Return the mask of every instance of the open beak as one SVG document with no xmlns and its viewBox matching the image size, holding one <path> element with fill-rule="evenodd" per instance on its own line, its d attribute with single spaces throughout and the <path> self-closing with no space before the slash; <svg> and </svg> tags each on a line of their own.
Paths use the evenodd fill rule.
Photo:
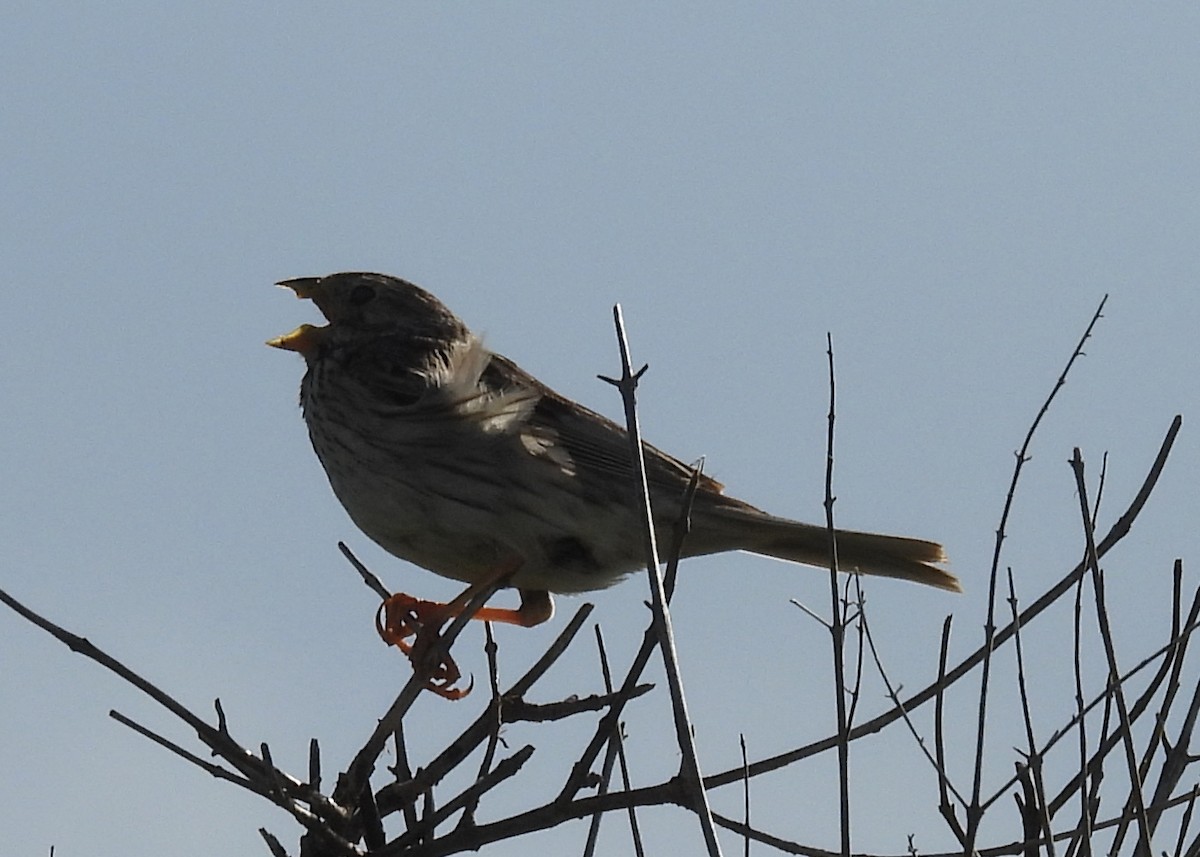
<svg viewBox="0 0 1200 857">
<path fill-rule="evenodd" d="M 268 340 L 266 344 L 273 347 L 296 352 L 305 355 L 315 352 L 328 334 L 328 327 L 303 324 L 290 333 Z M 311 299 L 321 279 L 317 277 L 306 277 L 280 281 L 276 285 L 291 289 L 300 299 Z"/>
</svg>

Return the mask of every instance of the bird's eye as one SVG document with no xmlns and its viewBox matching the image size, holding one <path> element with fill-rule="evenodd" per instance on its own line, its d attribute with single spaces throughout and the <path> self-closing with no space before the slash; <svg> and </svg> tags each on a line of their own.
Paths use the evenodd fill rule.
<svg viewBox="0 0 1200 857">
<path fill-rule="evenodd" d="M 365 284 L 360 284 L 351 291 L 348 299 L 351 306 L 361 306 L 372 300 L 375 296 L 375 287 Z"/>
</svg>

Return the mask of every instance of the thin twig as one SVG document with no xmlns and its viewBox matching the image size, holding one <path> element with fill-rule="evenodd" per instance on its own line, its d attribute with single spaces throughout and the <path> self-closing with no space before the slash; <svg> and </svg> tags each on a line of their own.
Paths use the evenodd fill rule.
<svg viewBox="0 0 1200 857">
<path fill-rule="evenodd" d="M 847 715 L 844 656 L 845 634 L 845 612 L 839 600 L 838 554 L 834 512 L 835 498 L 832 491 L 834 463 L 836 384 L 831 333 L 827 333 L 827 350 L 829 397 L 829 407 L 827 417 L 827 430 L 824 508 L 829 549 L 829 582 L 831 605 L 829 629 L 831 637 L 835 699 L 839 797 L 840 845 L 842 857 L 849 857 L 851 848 L 850 829 L 849 766 L 849 723 Z"/>
<path fill-rule="evenodd" d="M 409 759 L 403 719 L 396 726 L 393 735 L 393 743 L 395 750 L 395 763 L 390 769 L 397 783 L 411 781 L 413 775 Z M 418 817 L 416 805 L 416 799 L 418 795 L 414 792 L 409 799 L 402 803 L 401 807 L 406 829 L 414 829 L 418 824 Z M 380 796 L 376 795 L 377 806 Z"/>
<path fill-rule="evenodd" d="M 615 746 L 621 773 L 623 790 L 629 791 L 631 782 L 628 761 L 624 745 L 623 722 L 616 722 L 610 741 Z M 601 629 L 598 623 L 594 628 L 600 666 L 606 693 L 611 696 L 614 692 L 611 670 Z M 627 812 L 631 836 L 637 857 L 644 857 L 644 850 L 637 818 L 636 808 L 631 806 Z M 607 790 L 608 780 L 606 777 L 601 784 L 602 789 Z"/>
<path fill-rule="evenodd" d="M 982 786 L 988 694 L 992 651 L 997 644 L 994 620 L 996 592 L 1002 546 L 1006 535 L 1007 523 L 1014 503 L 1016 490 L 1024 465 L 1028 460 L 1034 435 L 1058 393 L 1065 384 L 1068 375 L 1076 360 L 1083 355 L 1083 348 L 1100 318 L 1108 296 L 1105 294 L 1050 393 L 1044 401 L 1031 424 L 1020 449 L 1016 454 L 1016 462 L 997 530 L 989 577 L 987 614 L 979 694 L 974 773 L 971 802 L 967 809 L 967 837 L 964 847 L 968 853 L 974 850 L 979 823 L 981 819 L 980 796 Z"/>
<path fill-rule="evenodd" d="M 936 685 L 939 689 L 936 695 L 935 710 L 935 768 L 938 772 L 939 796 L 939 812 L 960 844 L 965 842 L 965 833 L 955 811 L 955 806 L 950 797 L 951 784 L 947 772 L 947 763 L 944 737 L 944 690 L 947 684 L 945 680 L 952 616 L 948 615 L 944 620 L 939 650 L 938 679 Z M 902 710 L 904 706 L 896 706 Z"/>
<path fill-rule="evenodd" d="M 494 718 L 487 743 L 476 777 L 476 781 L 485 778 L 491 770 L 500 740 L 500 731 L 504 722 L 503 701 L 499 686 L 497 653 L 498 649 L 493 632 L 491 622 L 485 622 L 485 651 L 488 665 L 489 685 L 491 696 L 487 711 Z M 478 792 L 473 800 L 466 803 L 459 825 L 474 825 L 474 815 L 483 792 Z"/>
<path fill-rule="evenodd" d="M 260 742 L 260 749 L 261 755 L 268 771 L 271 799 L 290 810 L 294 807 L 288 795 L 286 787 L 275 766 L 267 742 Z"/>
<path fill-rule="evenodd" d="M 894 686 L 883 664 L 881 656 L 875 642 L 864 610 L 860 616 L 866 646 L 872 657 L 878 674 L 883 682 L 889 698 L 903 710 L 903 703 L 899 698 L 899 688 Z M 935 768 L 941 788 L 951 793 L 960 801 L 965 800 L 952 783 L 947 772 L 929 750 L 924 739 L 920 734 L 908 713 L 904 712 L 902 718 L 917 745 L 931 765 Z M 944 793 L 942 802 L 949 803 L 948 798 Z"/>
<path fill-rule="evenodd" d="M 1050 818 L 1046 806 L 1046 798 L 1042 773 L 1042 755 L 1038 752 L 1027 688 L 1022 640 L 1020 632 L 1018 602 L 1012 570 L 1010 566 L 1007 571 L 1008 597 L 1011 620 L 1014 626 L 1014 642 L 1017 667 L 1017 680 L 1027 744 L 1026 764 L 1018 767 L 1018 775 L 1023 774 L 1026 795 L 1024 814 L 1027 822 L 1037 821 L 1037 831 L 1048 839 L 1047 857 L 1055 857 Z"/>
<path fill-rule="evenodd" d="M 846 718 L 846 726 L 847 732 L 853 727 L 861 698 L 865 659 L 864 630 L 862 619 L 865 613 L 865 594 L 863 588 L 863 575 L 856 573 L 845 576 L 843 595 L 843 604 L 846 610 L 845 622 L 854 622 L 858 638 L 855 653 L 854 678 L 848 691 L 849 701 Z M 854 592 L 853 600 L 849 595 L 852 588 Z"/>
<path fill-rule="evenodd" d="M 368 852 L 374 851 L 382 847 L 386 842 L 386 836 L 381 816 L 369 780 L 364 786 L 358 802 L 359 811 L 358 816 L 362 832 L 363 842 Z"/>
<path fill-rule="evenodd" d="M 1072 624 L 1073 628 L 1073 673 L 1076 709 L 1076 731 L 1078 742 L 1078 775 L 1080 810 L 1075 832 L 1067 853 L 1078 852 L 1078 857 L 1090 857 L 1091 851 L 1093 813 L 1089 805 L 1089 784 L 1088 745 L 1085 702 L 1083 687 L 1082 646 L 1082 614 L 1083 592 L 1085 578 L 1081 574 L 1074 589 Z"/>
<path fill-rule="evenodd" d="M 581 713 L 605 710 L 616 704 L 622 704 L 645 694 L 655 688 L 652 683 L 637 684 L 627 692 L 622 690 L 601 694 L 592 694 L 582 697 L 576 696 L 550 703 L 530 703 L 521 699 L 511 699 L 506 702 L 503 713 L 503 719 L 505 723 L 528 722 L 549 722 L 564 719 Z"/>
<path fill-rule="evenodd" d="M 751 829 L 751 809 L 750 786 L 750 779 L 747 775 L 744 780 L 743 803 L 743 815 L 744 823 L 747 829 Z M 744 733 L 739 733 L 739 741 L 742 763 L 744 769 L 748 767 L 748 760 L 746 744 Z M 750 857 L 750 837 L 745 834 L 743 857 Z"/>
<path fill-rule="evenodd" d="M 1022 824 L 1022 832 L 1025 843 L 1024 857 L 1039 857 L 1039 848 L 1038 843 L 1043 833 L 1041 822 L 1042 814 L 1033 783 L 1027 765 L 1017 762 L 1015 766 L 1018 779 L 1021 785 L 1021 792 L 1013 794 Z"/>
<path fill-rule="evenodd" d="M 795 606 L 826 629 L 830 629 L 830 623 L 823 617 L 815 611 L 807 606 L 796 598 L 792 598 L 788 600 Z"/>
<path fill-rule="evenodd" d="M 646 366 L 634 373 L 620 305 L 613 310 L 622 367 L 621 380 L 613 382 L 621 392 L 625 412 L 627 429 L 640 499 L 640 511 L 649 582 L 660 650 L 663 656 L 673 710 L 677 741 L 681 752 L 681 778 L 697 815 L 709 855 L 721 855 L 704 786 L 682 682 L 682 678 L 659 560 L 651 501 L 636 403 L 636 386 Z"/>
<path fill-rule="evenodd" d="M 222 779 L 240 786 L 258 795 L 269 798 L 268 790 L 256 782 L 237 775 L 216 764 L 199 757 L 115 710 L 110 710 L 109 716 L 113 719 L 172 752 L 194 765 L 206 771 L 216 778 Z"/>
<path fill-rule="evenodd" d="M 618 743 L 614 735 L 614 739 L 608 743 L 597 784 L 597 794 L 606 794 L 610 791 L 608 787 L 616 761 Z M 584 850 L 583 857 L 594 857 L 596 845 L 598 841 L 600 826 L 604 813 L 598 812 L 590 817 L 589 828 Z"/>
<path fill-rule="evenodd" d="M 983 815 L 980 798 L 985 754 L 985 736 L 987 719 L 991 661 L 995 645 L 996 628 L 994 616 L 1000 547 L 1004 537 L 1004 528 L 1008 509 L 1007 505 L 997 532 L 996 547 L 989 576 L 987 607 L 987 616 L 984 627 L 984 639 L 977 712 L 972 788 L 970 801 L 966 806 L 966 838 L 964 844 L 964 853 L 969 855 L 975 851 L 979 825 Z M 1024 459 L 1019 454 L 1016 470 L 1018 474 Z M 1010 488 L 1009 503 L 1015 489 L 1016 475 Z M 1013 625 L 1014 634 L 1019 625 Z"/>
<path fill-rule="evenodd" d="M 1183 573 L 1182 559 L 1175 559 L 1173 571 L 1174 583 L 1173 638 L 1175 646 L 1171 656 L 1173 666 L 1162 704 L 1156 718 L 1156 732 L 1167 753 L 1159 772 L 1159 779 L 1150 803 L 1157 805 L 1172 793 L 1187 766 L 1196 759 L 1188 750 L 1200 709 L 1200 685 L 1194 686 L 1192 699 L 1173 745 L 1166 738 L 1167 718 L 1181 684 L 1180 679 L 1186 651 L 1192 635 L 1192 626 L 1200 614 L 1200 589 L 1195 590 L 1186 620 L 1180 621 L 1180 601 Z M 1147 813 L 1152 836 L 1161 817 L 1161 812 Z"/>
<path fill-rule="evenodd" d="M 1195 787 L 1192 791 L 1193 798 L 1186 805 L 1180 824 L 1174 853 L 1174 857 L 1182 857 L 1183 853 L 1184 843 L 1189 829 L 1196 803 L 1196 790 Z"/>
<path fill-rule="evenodd" d="M 1105 600 L 1103 574 L 1099 567 L 1091 516 L 1089 512 L 1083 460 L 1077 446 L 1070 463 L 1075 475 L 1076 486 L 1080 501 L 1085 535 L 1087 561 L 1092 571 L 1097 617 L 1108 666 L 1109 682 L 1114 684 L 1113 691 L 1121 727 L 1124 731 L 1123 741 L 1130 780 L 1131 795 L 1139 831 L 1139 845 L 1137 853 L 1145 857 L 1151 857 L 1150 835 L 1142 790 L 1142 783 L 1133 742 L 1132 726 L 1123 688 L 1119 680 L 1120 676 Z"/>
<path fill-rule="evenodd" d="M 264 828 L 259 828 L 258 832 L 265 842 L 273 857 L 289 857 L 287 852 L 277 838 Z M 51 857 L 53 857 L 53 848 L 51 852 Z"/>
<path fill-rule="evenodd" d="M 309 752 L 308 784 L 314 791 L 320 791 L 321 783 L 321 766 L 319 741 L 315 738 L 310 739 Z"/>
<path fill-rule="evenodd" d="M 358 572 L 364 583 L 384 601 L 390 598 L 391 594 L 378 578 L 359 560 L 344 542 L 340 541 L 336 544 L 340 551 Z"/>
</svg>

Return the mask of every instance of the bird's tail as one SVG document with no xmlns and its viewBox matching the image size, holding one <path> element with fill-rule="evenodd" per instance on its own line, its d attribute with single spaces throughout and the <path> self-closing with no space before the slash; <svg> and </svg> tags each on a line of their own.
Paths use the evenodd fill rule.
<svg viewBox="0 0 1200 857">
<path fill-rule="evenodd" d="M 743 550 L 805 565 L 828 568 L 830 554 L 827 528 L 772 516 L 753 508 L 719 507 L 696 510 L 693 514 L 693 528 L 684 553 L 702 554 L 728 550 Z M 836 529 L 836 536 L 839 570 L 902 579 L 960 593 L 961 587 L 957 578 L 937 565 L 946 561 L 945 549 L 937 543 L 918 539 Z"/>
</svg>

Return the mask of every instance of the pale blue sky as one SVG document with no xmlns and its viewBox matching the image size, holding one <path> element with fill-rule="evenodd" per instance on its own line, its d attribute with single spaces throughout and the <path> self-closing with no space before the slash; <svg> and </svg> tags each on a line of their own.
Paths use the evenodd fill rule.
<svg viewBox="0 0 1200 857">
<path fill-rule="evenodd" d="M 595 376 L 618 370 L 609 307 L 622 301 L 636 359 L 651 363 L 642 391 L 646 437 L 685 459 L 702 455 L 731 492 L 781 514 L 820 519 L 826 406 L 825 332 L 832 332 L 838 364 L 837 514 L 840 524 L 943 540 L 968 593 L 961 598 L 887 582 L 871 584 L 869 608 L 897 680 L 914 689 L 931 675 L 942 616 L 954 610 L 959 651 L 978 643 L 992 542 L 1016 447 L 1103 293 L 1111 294 L 1105 317 L 1035 445 L 1004 555 L 1028 598 L 1075 561 L 1082 547 L 1068 455 L 1080 445 L 1095 472 L 1109 451 L 1109 518 L 1127 502 L 1175 412 L 1186 421 L 1169 473 L 1133 536 L 1107 563 L 1130 660 L 1157 644 L 1173 557 L 1197 557 L 1195 499 L 1200 453 L 1189 419 L 1197 396 L 1200 250 L 1200 13 L 1194 5 L 1040 4 L 266 4 L 204 3 L 24 4 L 7 12 L 0 43 L 3 97 L 0 320 L 3 588 L 117 655 L 204 713 L 219 695 L 237 736 L 302 774 L 308 738 L 322 738 L 328 771 L 341 767 L 405 677 L 407 667 L 376 641 L 371 599 L 334 548 L 344 538 L 393 586 L 430 597 L 450 596 L 453 585 L 390 559 L 357 533 L 328 490 L 295 404 L 302 363 L 261 343 L 316 316 L 271 283 L 283 278 L 366 268 L 402 275 L 433 290 L 499 349 L 564 393 L 615 416 L 620 402 Z M 188 744 L 188 733 L 136 692 L 6 612 L 0 619 L 0 848 L 12 855 L 262 854 L 259 825 L 294 847 L 298 829 L 281 811 L 189 768 L 105 716 L 114 707 Z M 729 556 L 687 564 L 674 615 L 705 768 L 735 766 L 739 731 L 756 758 L 828 734 L 832 721 L 826 637 L 787 600 L 827 604 L 824 576 L 753 557 Z M 856 754 L 856 849 L 901 852 L 911 831 L 923 852 L 949 846 L 928 768 L 905 741 L 866 743 Z M 836 848 L 831 767 L 824 763 L 757 782 L 755 819 L 772 832 Z M 677 764 L 664 696 L 629 713 L 640 783 L 656 782 Z M 642 579 L 595 597 L 613 657 L 627 658 L 645 621 Z M 1039 673 L 1046 733 L 1071 709 L 1058 633 L 1045 629 Z M 412 717 L 415 754 L 440 746 L 477 708 L 427 698 Z M 592 691 L 599 683 L 587 633 L 536 699 Z M 502 669 L 515 678 L 561 624 L 500 631 Z M 534 784 L 576 747 L 578 730 L 513 730 L 509 742 L 540 744 Z M 647 814 L 651 843 L 691 847 L 692 820 L 676 811 Z M 494 851 L 581 850 L 584 826 Z M 998 732 L 988 781 L 1009 776 L 1013 738 Z M 736 815 L 741 794 L 725 789 L 713 804 Z M 614 822 L 602 854 L 626 852 Z M 482 677 L 477 648 L 459 659 Z M 873 687 L 864 711 L 884 705 Z"/>
</svg>

